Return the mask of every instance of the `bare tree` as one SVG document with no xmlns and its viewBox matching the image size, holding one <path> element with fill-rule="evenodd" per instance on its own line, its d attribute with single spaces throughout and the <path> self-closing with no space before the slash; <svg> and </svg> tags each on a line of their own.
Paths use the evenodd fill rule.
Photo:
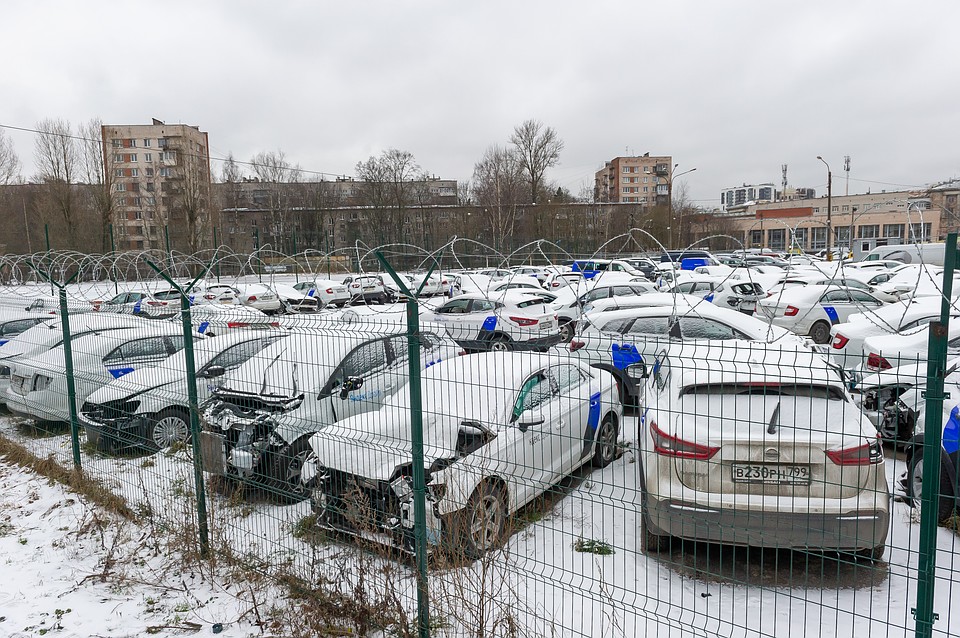
<svg viewBox="0 0 960 638">
<path fill-rule="evenodd" d="M 6 185 L 19 181 L 21 163 L 17 155 L 13 146 L 12 140 L 8 138 L 3 130 L 0 130 L 0 185 Z"/>
<path fill-rule="evenodd" d="M 35 160 L 38 170 L 38 180 L 44 184 L 44 196 L 40 201 L 41 213 L 45 215 L 50 214 L 63 224 L 64 244 L 70 248 L 78 248 L 78 231 L 80 219 L 80 205 L 75 186 L 81 167 L 80 156 L 70 123 L 61 119 L 44 119 L 36 125 L 37 133 L 35 140 Z"/>
<path fill-rule="evenodd" d="M 292 191 L 283 187 L 282 185 L 301 181 L 302 170 L 299 165 L 292 165 L 287 159 L 284 151 L 278 150 L 274 152 L 260 152 L 251 159 L 251 169 L 256 177 L 262 183 L 267 194 L 267 204 L 271 222 L 270 232 L 274 248 L 282 251 L 290 229 L 292 204 L 289 195 Z"/>
<path fill-rule="evenodd" d="M 362 202 L 370 207 L 371 219 L 367 220 L 372 224 L 380 244 L 397 242 L 410 230 L 409 207 L 415 200 L 416 183 L 426 181 L 426 175 L 410 152 L 390 148 L 378 157 L 370 157 L 367 161 L 358 163 L 356 169 L 357 177 L 362 183 Z"/>
<path fill-rule="evenodd" d="M 552 127 L 544 127 L 541 122 L 530 119 L 517 126 L 511 136 L 510 141 L 515 147 L 520 164 L 527 177 L 530 186 L 531 202 L 536 204 L 545 171 L 559 162 L 559 156 L 564 146 L 563 142 Z"/>
<path fill-rule="evenodd" d="M 474 167 L 473 180 L 473 196 L 490 230 L 494 247 L 498 250 L 502 249 L 508 237 L 513 236 L 525 192 L 524 171 L 521 160 L 513 149 L 504 148 L 495 145 L 487 149 L 481 159 Z"/>
<path fill-rule="evenodd" d="M 232 152 L 229 152 L 222 166 L 220 180 L 221 183 L 238 183 L 242 181 L 243 177 L 243 173 L 236 161 Z"/>
<path fill-rule="evenodd" d="M 97 216 L 100 228 L 101 251 L 105 253 L 111 249 L 110 228 L 113 221 L 116 204 L 114 189 L 114 174 L 109 162 L 104 161 L 108 157 L 102 137 L 103 126 L 100 118 L 94 118 L 79 127 L 80 144 L 82 148 L 81 159 L 83 180 L 89 185 L 90 206 Z"/>
</svg>

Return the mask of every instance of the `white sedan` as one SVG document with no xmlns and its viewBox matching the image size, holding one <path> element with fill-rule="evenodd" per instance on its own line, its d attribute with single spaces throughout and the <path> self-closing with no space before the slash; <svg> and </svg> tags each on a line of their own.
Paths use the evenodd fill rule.
<svg viewBox="0 0 960 638">
<path fill-rule="evenodd" d="M 929 333 L 929 324 L 925 324 L 903 333 L 867 337 L 864 342 L 863 349 L 866 354 L 866 360 L 859 372 L 866 374 L 909 365 L 924 364 L 928 361 Z M 960 356 L 960 321 L 950 321 L 947 338 L 947 356 L 951 358 Z"/>
<path fill-rule="evenodd" d="M 429 542 L 470 558 L 478 558 L 506 541 L 509 516 L 586 463 L 601 468 L 615 459 L 622 413 L 613 378 L 607 373 L 551 357 L 529 353 L 483 353 L 448 361 L 426 370 L 422 378 L 424 459 L 427 482 L 427 525 Z M 364 536 L 406 549 L 412 548 L 413 510 L 410 458 L 409 392 L 398 393 L 380 411 L 342 421 L 314 435 L 310 441 L 315 469 L 304 467 L 303 478 L 311 488 L 311 503 L 321 527 Z"/>
<path fill-rule="evenodd" d="M 875 428 L 852 403 L 840 377 L 809 351 L 758 347 L 689 354 L 686 347 L 664 351 L 654 363 L 645 388 L 645 407 L 638 430 L 642 547 L 649 552 L 666 550 L 672 537 L 745 546 L 831 550 L 856 553 L 875 560 L 883 555 L 888 530 L 890 505 L 883 453 Z"/>
<path fill-rule="evenodd" d="M 342 307 L 348 303 L 351 297 L 346 285 L 342 283 L 327 279 L 316 279 L 311 281 L 307 281 L 296 283 L 293 287 L 298 290 L 318 299 L 322 308 L 332 305 Z"/>
<path fill-rule="evenodd" d="M 829 342 L 832 325 L 846 321 L 850 315 L 860 312 L 876 310 L 884 303 L 867 292 L 836 286 L 810 285 L 785 290 L 758 302 L 758 315 L 794 332 L 799 335 L 809 335 L 816 344 L 825 344 Z"/>
<path fill-rule="evenodd" d="M 561 338 L 557 316 L 545 294 L 511 290 L 489 296 L 481 293 L 464 294 L 453 298 L 433 310 L 422 315 L 424 320 L 444 325 L 448 335 L 465 348 L 475 350 L 526 350 L 545 349 L 559 342 Z"/>
</svg>

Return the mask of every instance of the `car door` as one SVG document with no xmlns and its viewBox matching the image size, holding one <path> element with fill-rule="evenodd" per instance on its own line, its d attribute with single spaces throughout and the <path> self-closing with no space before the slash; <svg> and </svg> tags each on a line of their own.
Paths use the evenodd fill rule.
<svg viewBox="0 0 960 638">
<path fill-rule="evenodd" d="M 458 340 L 468 338 L 463 331 L 463 325 L 467 318 L 466 316 L 470 307 L 471 299 L 458 298 L 454 298 L 435 309 L 432 319 L 435 322 L 442 324 L 451 338 Z"/>
<path fill-rule="evenodd" d="M 409 337 L 405 335 L 397 335 L 386 340 L 389 362 L 384 372 L 385 380 L 383 386 L 387 397 L 406 384 L 409 379 Z M 428 333 L 421 333 L 419 341 L 420 349 L 420 369 L 423 370 L 439 363 L 441 356 L 438 338 Z"/>
<path fill-rule="evenodd" d="M 320 399 L 329 401 L 333 409 L 334 418 L 338 420 L 358 414 L 378 409 L 387 394 L 387 387 L 389 380 L 387 373 L 388 360 L 384 339 L 375 339 L 361 344 L 353 349 L 343 360 L 331 376 Z M 355 379 L 363 380 L 356 385 Z"/>
<path fill-rule="evenodd" d="M 831 324 L 838 324 L 846 321 L 847 317 L 855 312 L 859 312 L 853 302 L 848 291 L 844 290 L 829 290 L 820 297 L 819 305 L 832 323 Z"/>
<path fill-rule="evenodd" d="M 113 378 L 118 378 L 143 367 L 148 367 L 157 364 L 182 348 L 183 337 L 154 336 L 128 341 L 104 356 L 103 365 Z M 175 344 L 171 339 L 176 340 Z"/>
<path fill-rule="evenodd" d="M 568 474 L 581 465 L 584 458 L 589 456 L 600 418 L 600 393 L 591 396 L 589 378 L 581 370 L 579 366 L 569 363 L 560 363 L 550 367 L 548 371 L 557 388 L 559 421 L 556 427 L 559 435 L 558 443 L 561 462 L 557 471 L 562 475 Z"/>
<path fill-rule="evenodd" d="M 516 505 L 521 506 L 539 495 L 558 479 L 562 465 L 562 449 L 559 425 L 561 412 L 556 385 L 551 375 L 545 370 L 540 370 L 526 377 L 517 389 L 509 425 L 511 441 L 503 452 L 505 456 L 500 459 L 500 471 L 503 475 L 514 477 Z"/>
</svg>

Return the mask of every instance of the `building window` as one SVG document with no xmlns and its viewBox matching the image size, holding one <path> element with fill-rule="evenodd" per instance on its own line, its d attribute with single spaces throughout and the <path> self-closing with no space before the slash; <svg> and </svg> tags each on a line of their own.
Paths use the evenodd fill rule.
<svg viewBox="0 0 960 638">
<path fill-rule="evenodd" d="M 880 237 L 879 236 L 880 229 L 879 225 L 862 225 L 858 227 L 858 237 L 861 239 L 868 239 Z"/>
<path fill-rule="evenodd" d="M 136 145 L 135 140 L 133 139 L 123 139 L 123 144 L 122 144 L 124 148 L 128 148 L 135 147 Z"/>
<path fill-rule="evenodd" d="M 903 224 L 883 224 L 883 238 L 902 238 L 903 236 L 904 227 Z"/>
<path fill-rule="evenodd" d="M 115 177 L 123 177 L 123 169 L 121 168 L 116 168 L 114 172 Z"/>
<path fill-rule="evenodd" d="M 849 206 L 847 205 L 843 205 L 842 207 L 842 211 L 847 211 L 849 210 Z"/>
<path fill-rule="evenodd" d="M 148 177 L 152 177 L 154 174 L 154 169 L 149 167 L 145 169 L 145 175 Z"/>
<path fill-rule="evenodd" d="M 631 167 L 623 166 L 622 169 L 622 173 L 628 173 L 630 172 L 629 168 Z"/>
<path fill-rule="evenodd" d="M 623 187 L 622 190 L 623 193 L 626 193 L 630 192 L 629 187 Z"/>
<path fill-rule="evenodd" d="M 152 153 L 145 153 L 144 156 L 144 161 L 148 162 L 152 162 Z"/>
<path fill-rule="evenodd" d="M 832 212 L 838 212 L 839 207 L 837 206 L 833 206 L 832 208 Z"/>
<path fill-rule="evenodd" d="M 132 168 L 131 171 L 131 176 L 133 177 L 137 177 L 139 176 L 139 172 L 138 168 Z"/>
<path fill-rule="evenodd" d="M 818 214 L 819 212 L 819 207 L 817 207 L 813 208 L 813 214 Z"/>
<path fill-rule="evenodd" d="M 139 197 L 135 197 L 133 198 L 132 199 L 132 205 L 138 207 L 142 206 L 141 205 L 141 198 Z M 141 219 L 141 214 L 138 210 L 137 213 L 137 219 Z"/>
<path fill-rule="evenodd" d="M 112 148 L 120 148 L 121 146 L 121 140 L 119 139 L 113 139 L 111 140 L 112 144 Z"/>
<path fill-rule="evenodd" d="M 835 244 L 839 246 L 844 245 L 845 246 L 849 244 L 850 227 L 846 226 L 838 227 L 834 228 L 835 240 Z"/>
<path fill-rule="evenodd" d="M 929 241 L 932 227 L 932 223 L 911 223 L 909 228 L 910 232 L 910 241 L 921 242 Z"/>
<path fill-rule="evenodd" d="M 114 154 L 113 159 L 114 157 L 114 162 L 118 163 L 122 163 L 124 160 L 124 155 L 120 154 Z"/>
<path fill-rule="evenodd" d="M 152 140 L 148 138 L 144 138 L 146 139 L 143 139 L 143 146 L 147 148 L 151 147 L 152 144 Z"/>
<path fill-rule="evenodd" d="M 117 183 L 115 186 L 115 191 L 119 192 L 123 192 L 126 191 L 126 184 L 122 183 Z"/>
<path fill-rule="evenodd" d="M 786 229 L 781 228 L 779 229 L 772 229 L 768 231 L 768 239 L 769 247 L 774 250 L 783 250 L 785 247 L 785 237 Z"/>
<path fill-rule="evenodd" d="M 149 182 L 145 184 L 145 190 L 149 192 L 154 192 L 155 188 L 155 185 L 151 182 Z"/>
<path fill-rule="evenodd" d="M 793 231 L 793 238 L 791 248 L 798 248 L 802 250 L 805 250 L 807 246 L 808 234 L 808 228 L 798 228 Z"/>
<path fill-rule="evenodd" d="M 160 168 L 158 171 L 158 175 L 161 177 L 171 177 L 172 173 L 170 169 L 168 168 Z"/>
<path fill-rule="evenodd" d="M 125 156 L 126 161 L 129 162 L 137 162 L 137 154 L 129 154 Z"/>
<path fill-rule="evenodd" d="M 158 147 L 163 148 L 167 146 L 167 142 L 166 138 L 158 138 L 157 143 Z"/>
<path fill-rule="evenodd" d="M 826 248 L 827 229 L 824 227 L 816 227 L 811 229 L 811 242 L 810 246 L 811 250 L 822 250 Z"/>
<path fill-rule="evenodd" d="M 176 161 L 176 155 L 175 151 L 166 151 L 161 154 L 161 159 L 165 161 L 169 161 L 173 162 Z"/>
<path fill-rule="evenodd" d="M 762 245 L 763 232 L 760 230 L 750 230 L 750 244 L 756 247 Z"/>
</svg>

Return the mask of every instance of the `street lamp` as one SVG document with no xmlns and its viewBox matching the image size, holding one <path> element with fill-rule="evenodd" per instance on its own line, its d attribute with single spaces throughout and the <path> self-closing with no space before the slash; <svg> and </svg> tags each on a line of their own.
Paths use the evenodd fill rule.
<svg viewBox="0 0 960 638">
<path fill-rule="evenodd" d="M 672 198 L 673 183 L 677 178 L 697 170 L 697 168 L 695 167 L 682 172 L 678 174 L 672 174 L 668 180 L 668 204 L 671 214 L 671 218 L 673 217 Z M 678 237 L 682 242 L 682 219 L 678 216 L 676 221 L 678 228 Z M 668 244 L 670 248 L 674 248 L 673 243 L 673 235 L 672 230 L 673 224 L 668 227 L 669 233 L 669 237 Z M 680 164 L 674 164 L 674 171 Z"/>
<path fill-rule="evenodd" d="M 827 261 L 832 261 L 833 255 L 831 247 L 832 231 L 832 172 L 829 165 L 821 156 L 817 156 L 817 159 L 824 163 L 828 171 L 828 181 L 827 186 L 828 192 L 827 215 L 827 240 L 826 244 L 827 256 Z"/>
</svg>

